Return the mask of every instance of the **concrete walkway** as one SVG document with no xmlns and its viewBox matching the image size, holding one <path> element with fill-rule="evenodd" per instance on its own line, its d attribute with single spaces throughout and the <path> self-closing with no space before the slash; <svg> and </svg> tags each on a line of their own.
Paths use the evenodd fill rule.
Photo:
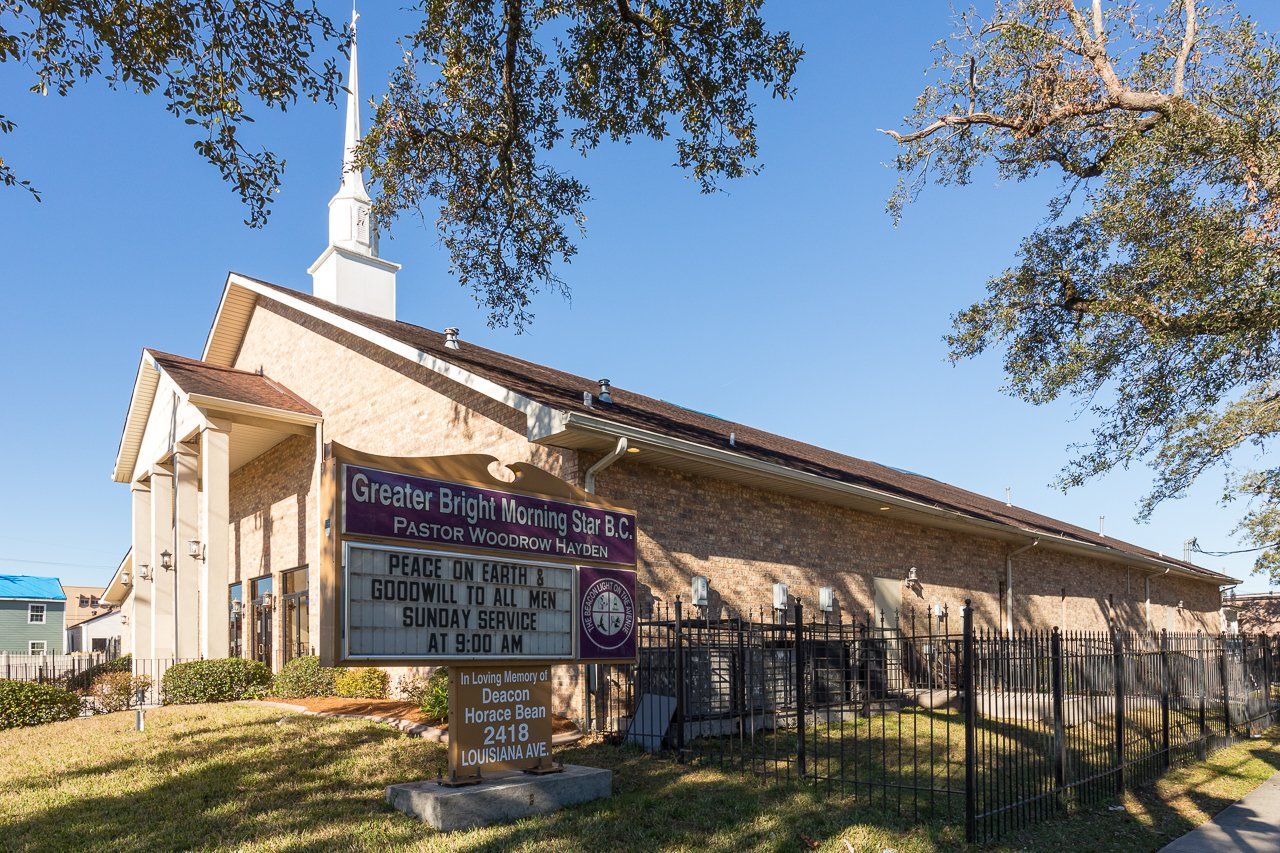
<svg viewBox="0 0 1280 853">
<path fill-rule="evenodd" d="M 1240 851 L 1244 853 L 1280 853 L 1280 773 L 1276 773 L 1260 786 L 1241 800 L 1225 809 L 1211 820 L 1163 848 L 1160 853 L 1217 853 L 1221 851 Z"/>
</svg>

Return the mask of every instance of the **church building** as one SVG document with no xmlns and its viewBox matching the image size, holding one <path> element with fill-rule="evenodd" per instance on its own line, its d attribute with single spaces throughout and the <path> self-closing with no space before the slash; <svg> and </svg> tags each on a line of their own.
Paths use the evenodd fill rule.
<svg viewBox="0 0 1280 853">
<path fill-rule="evenodd" d="M 409 457 L 475 453 L 537 466 L 590 492 L 635 508 L 640 602 L 673 600 L 705 582 L 711 616 L 773 608 L 776 594 L 801 599 L 809 616 L 846 621 L 951 615 L 957 631 L 961 603 L 973 599 L 977 625 L 1006 630 L 1033 627 L 1222 630 L 1220 587 L 1236 582 L 1223 574 L 935 480 L 713 417 L 641 394 L 643 376 L 617 387 L 474 345 L 452 327 L 436 331 L 397 315 L 398 265 L 381 257 L 369 198 L 352 152 L 360 134 L 355 47 L 353 43 L 341 186 L 328 205 L 328 245 L 311 266 L 308 293 L 233 272 L 228 276 L 202 352 L 183 356 L 142 348 L 114 465 L 114 480 L 128 487 L 132 509 L 129 551 L 102 599 L 122 608 L 123 650 L 141 658 L 252 657 L 277 668 L 295 656 L 313 653 L 332 620 L 316 593 L 329 525 L 320 476 L 328 447 L 335 443 L 370 454 Z"/>
</svg>

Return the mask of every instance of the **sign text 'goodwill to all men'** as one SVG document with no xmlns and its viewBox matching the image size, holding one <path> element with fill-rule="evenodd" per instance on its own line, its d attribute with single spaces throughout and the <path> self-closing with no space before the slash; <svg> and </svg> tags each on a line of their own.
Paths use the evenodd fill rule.
<svg viewBox="0 0 1280 853">
<path fill-rule="evenodd" d="M 465 485 L 348 464 L 343 475 L 345 533 L 464 547 L 518 552 L 558 559 L 571 559 L 630 566 L 635 562 L 634 517 L 628 513 Z"/>
<path fill-rule="evenodd" d="M 514 561 L 480 556 L 348 543 L 346 554 L 349 658 L 474 658 L 479 657 L 565 659 L 573 656 L 573 566 Z"/>
</svg>

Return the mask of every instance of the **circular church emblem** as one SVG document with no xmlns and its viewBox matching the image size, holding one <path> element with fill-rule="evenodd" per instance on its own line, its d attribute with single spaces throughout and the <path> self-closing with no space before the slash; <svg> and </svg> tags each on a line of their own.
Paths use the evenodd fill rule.
<svg viewBox="0 0 1280 853">
<path fill-rule="evenodd" d="M 635 610 L 631 593 L 623 584 L 613 578 L 602 578 L 592 583 L 583 596 L 580 616 L 586 637 L 600 649 L 609 650 L 622 645 L 632 634 L 634 628 Z"/>
</svg>

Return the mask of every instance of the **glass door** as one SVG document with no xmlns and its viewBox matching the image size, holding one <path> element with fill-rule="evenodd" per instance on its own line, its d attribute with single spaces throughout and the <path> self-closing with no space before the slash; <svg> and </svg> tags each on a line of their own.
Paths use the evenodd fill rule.
<svg viewBox="0 0 1280 853">
<path fill-rule="evenodd" d="M 244 616 L 242 584 L 238 582 L 229 586 L 228 604 L 229 608 L 228 635 L 228 649 L 230 657 L 243 658 L 243 636 Z"/>
<path fill-rule="evenodd" d="M 292 658 L 310 654 L 309 629 L 308 575 L 306 566 L 283 573 L 281 605 L 284 621 L 284 640 L 283 655 L 286 662 Z"/>
<path fill-rule="evenodd" d="M 272 665 L 272 630 L 273 626 L 272 613 L 272 598 L 273 580 L 270 575 L 252 580 L 252 629 L 253 659 Z"/>
</svg>

